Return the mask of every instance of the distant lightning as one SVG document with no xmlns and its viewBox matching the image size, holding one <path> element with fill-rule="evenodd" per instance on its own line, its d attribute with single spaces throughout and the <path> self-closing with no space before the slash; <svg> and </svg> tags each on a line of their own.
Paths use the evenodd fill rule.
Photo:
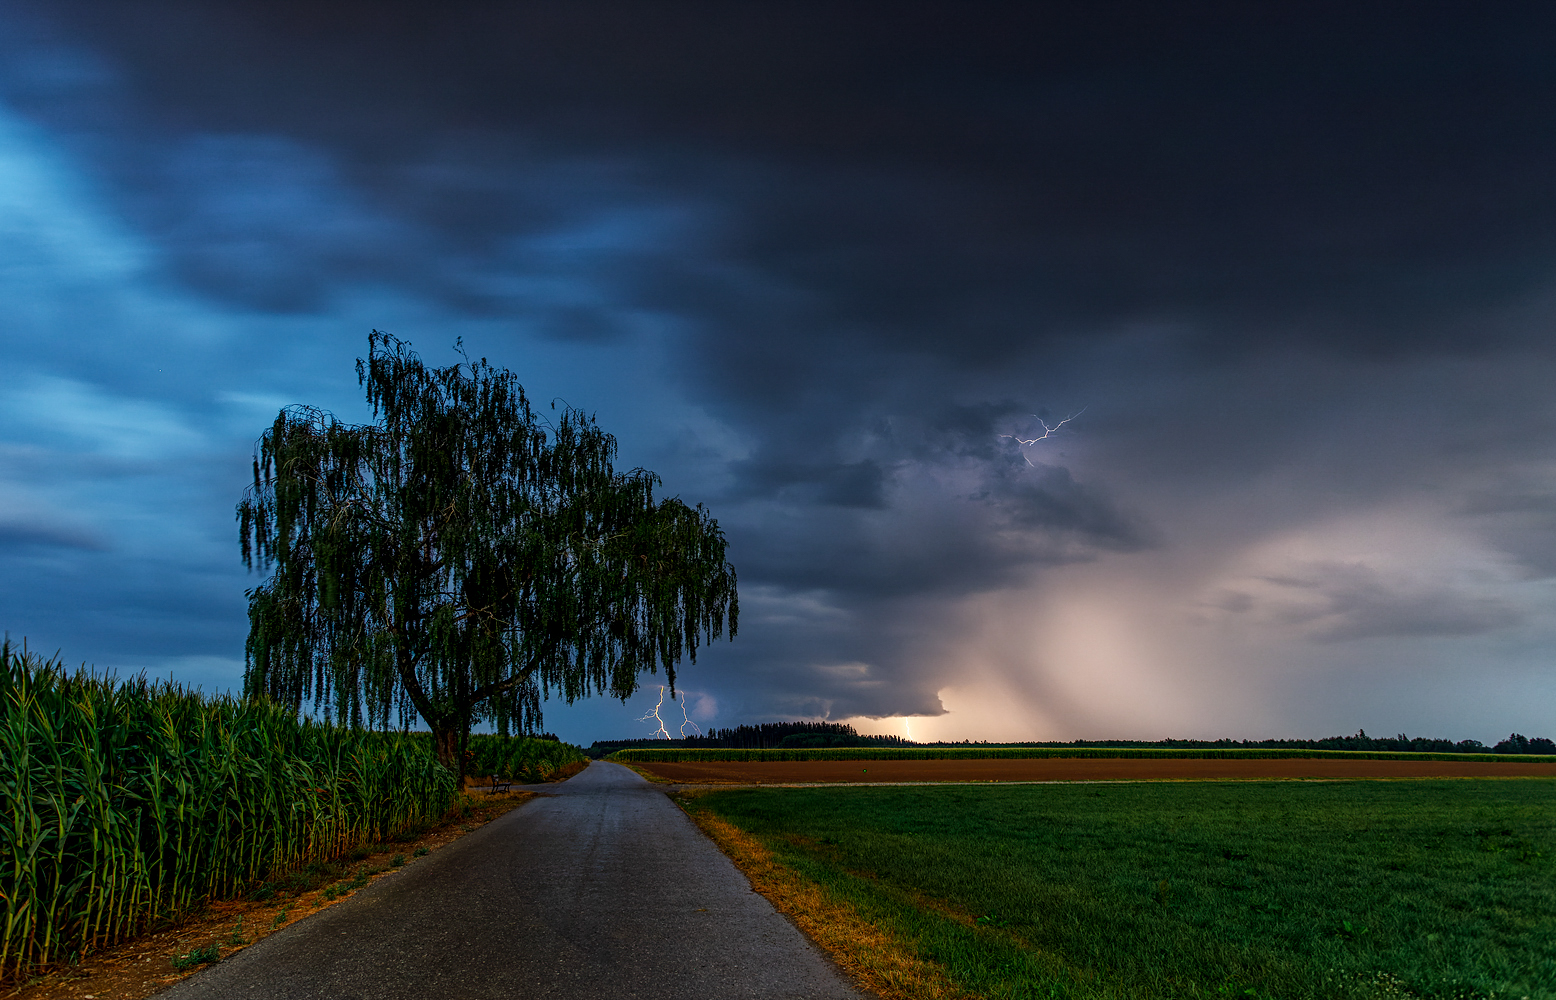
<svg viewBox="0 0 1556 1000">
<path fill-rule="evenodd" d="M 686 711 L 685 698 L 685 692 L 681 693 L 680 705 L 683 715 L 683 721 L 680 728 L 681 737 L 684 739 L 686 735 L 685 729 L 689 726 L 693 729 L 695 734 L 699 736 L 704 734 L 698 725 L 690 719 Z"/>
<path fill-rule="evenodd" d="M 664 722 L 659 713 L 662 706 L 665 692 L 664 686 L 659 687 L 659 699 L 654 708 L 638 720 L 646 723 L 651 719 L 658 724 L 658 728 L 649 738 L 661 737 L 667 740 L 672 738 L 668 732 Z"/>
<path fill-rule="evenodd" d="M 1033 415 L 1044 429 L 1044 434 L 1030 439 L 1021 439 L 1019 435 L 1003 434 L 998 436 L 1013 439 L 1023 448 L 1029 447 L 1048 438 L 1085 411 L 1084 406 L 1081 411 L 1077 411 L 1050 427 L 1042 418 Z M 1023 451 L 1023 457 L 1029 466 L 1034 465 Z"/>
<path fill-rule="evenodd" d="M 662 738 L 668 740 L 674 738 L 669 734 L 666 723 L 660 714 L 665 695 L 665 688 L 662 684 L 659 689 L 659 698 L 654 707 L 638 720 L 643 722 L 654 721 L 658 727 L 648 738 Z M 680 693 L 678 704 L 683 714 L 683 720 L 679 727 L 680 738 L 686 738 L 686 730 L 688 726 L 699 736 L 704 735 L 698 725 L 689 718 L 685 703 L 685 691 Z M 678 701 L 672 696 L 672 702 Z"/>
</svg>

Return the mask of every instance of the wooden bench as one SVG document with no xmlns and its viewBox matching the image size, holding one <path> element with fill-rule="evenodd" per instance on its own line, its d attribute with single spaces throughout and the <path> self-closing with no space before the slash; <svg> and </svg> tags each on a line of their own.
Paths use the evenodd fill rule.
<svg viewBox="0 0 1556 1000">
<path fill-rule="evenodd" d="M 511 779 L 504 779 L 494 774 L 489 777 L 489 783 L 488 794 L 494 795 L 500 791 L 507 791 L 511 790 L 513 783 Z"/>
</svg>

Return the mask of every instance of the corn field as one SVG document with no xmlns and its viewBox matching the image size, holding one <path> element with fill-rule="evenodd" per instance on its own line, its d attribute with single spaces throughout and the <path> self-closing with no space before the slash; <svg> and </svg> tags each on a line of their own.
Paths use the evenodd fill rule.
<svg viewBox="0 0 1556 1000">
<path fill-rule="evenodd" d="M 390 836 L 406 826 L 441 819 L 455 799 L 455 779 L 417 738 L 314 723 L 271 703 L 205 697 L 174 685 L 137 679 L 121 682 L 67 670 L 16 650 L 0 643 L 0 775 L 4 779 L 0 866 L 5 921 L 0 930 L 0 976 L 15 977 L 52 962 L 67 961 L 188 911 L 203 900 L 239 894 L 249 884 Z"/>
<path fill-rule="evenodd" d="M 565 765 L 584 762 L 588 759 L 577 746 L 550 739 L 530 737 L 505 737 L 488 734 L 470 735 L 467 750 L 467 772 L 477 776 L 497 775 L 524 783 L 544 782 Z M 430 737 L 427 744 L 430 751 Z"/>
</svg>

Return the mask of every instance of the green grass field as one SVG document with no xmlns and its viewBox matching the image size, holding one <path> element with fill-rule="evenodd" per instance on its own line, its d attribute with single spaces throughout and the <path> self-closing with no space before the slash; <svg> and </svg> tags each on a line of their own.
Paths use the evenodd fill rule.
<svg viewBox="0 0 1556 1000">
<path fill-rule="evenodd" d="M 1178 998 L 1256 997 L 1289 1000 L 1401 997 L 1556 998 L 1556 779 L 1167 783 L 734 790 L 690 798 L 688 810 L 708 810 L 759 839 L 785 864 L 850 903 L 973 994 L 991 997 Z"/>
</svg>

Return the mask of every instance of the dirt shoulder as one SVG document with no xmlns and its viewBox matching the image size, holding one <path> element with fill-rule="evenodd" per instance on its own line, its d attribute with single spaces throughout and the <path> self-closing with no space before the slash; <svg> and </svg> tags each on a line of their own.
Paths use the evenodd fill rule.
<svg viewBox="0 0 1556 1000">
<path fill-rule="evenodd" d="M 327 864 L 313 866 L 297 877 L 277 881 L 266 899 L 248 898 L 207 902 L 204 908 L 176 924 L 92 953 L 78 965 L 55 969 L 3 994 L 9 1000 L 142 1000 L 199 971 L 200 964 L 178 969 L 174 961 L 214 945 L 221 960 L 285 927 L 326 909 L 376 880 L 396 873 L 533 798 L 534 791 L 516 790 L 490 795 L 481 789 L 466 794 L 450 819 L 405 841 L 370 846 Z"/>
<path fill-rule="evenodd" d="M 656 782 L 693 785 L 829 783 L 973 782 L 1151 780 L 1238 780 L 1487 777 L 1556 777 L 1556 763 L 1472 762 L 1418 760 L 1361 760 L 1322 758 L 1245 759 L 1036 758 L 1032 759 L 871 760 L 827 761 L 631 762 L 632 769 Z"/>
<path fill-rule="evenodd" d="M 651 769 L 649 765 L 626 762 L 616 762 L 633 771 L 649 781 L 658 784 L 677 784 L 680 779 L 663 776 Z M 732 778 L 727 779 L 727 783 L 745 783 Z M 710 779 L 709 783 L 715 783 Z M 660 765 L 651 765 L 656 767 Z"/>
</svg>

